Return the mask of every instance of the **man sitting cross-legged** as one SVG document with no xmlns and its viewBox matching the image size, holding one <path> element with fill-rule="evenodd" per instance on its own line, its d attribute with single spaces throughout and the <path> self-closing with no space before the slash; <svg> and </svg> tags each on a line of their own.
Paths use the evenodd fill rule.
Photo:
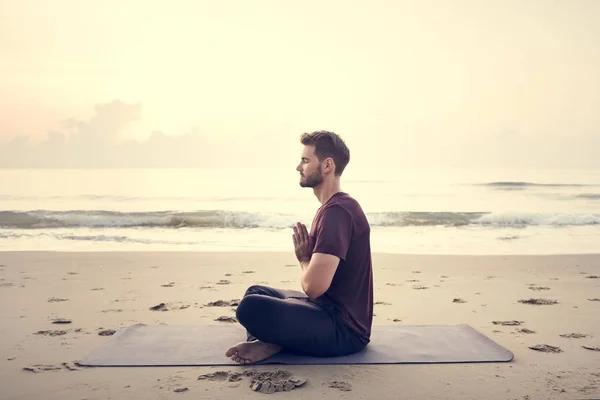
<svg viewBox="0 0 600 400">
<path fill-rule="evenodd" d="M 247 332 L 247 341 L 239 343 L 226 350 L 225 355 L 240 364 L 255 363 L 266 359 L 285 349 L 295 354 L 322 357 L 332 357 L 351 354 L 361 350 L 369 343 L 373 316 L 373 283 L 370 241 L 370 226 L 358 202 L 348 194 L 340 191 L 340 177 L 349 160 L 349 150 L 341 138 L 333 132 L 318 131 L 300 136 L 303 147 L 301 161 L 297 168 L 300 173 L 300 186 L 312 188 L 321 205 L 314 218 L 309 234 L 304 224 L 298 223 L 293 229 L 293 240 L 295 253 L 301 267 L 301 285 L 303 292 L 279 289 L 258 285 L 250 286 L 239 303 L 236 313 L 237 319 Z"/>
</svg>

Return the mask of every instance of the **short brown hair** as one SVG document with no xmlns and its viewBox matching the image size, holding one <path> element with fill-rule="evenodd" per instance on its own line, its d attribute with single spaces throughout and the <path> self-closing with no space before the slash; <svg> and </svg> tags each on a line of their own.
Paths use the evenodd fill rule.
<svg viewBox="0 0 600 400">
<path fill-rule="evenodd" d="M 339 135 L 329 131 L 322 130 L 309 133 L 303 133 L 300 138 L 300 142 L 304 145 L 315 145 L 315 154 L 320 162 L 327 158 L 331 157 L 335 164 L 335 175 L 340 176 L 349 162 L 350 158 L 350 151 Z"/>
</svg>

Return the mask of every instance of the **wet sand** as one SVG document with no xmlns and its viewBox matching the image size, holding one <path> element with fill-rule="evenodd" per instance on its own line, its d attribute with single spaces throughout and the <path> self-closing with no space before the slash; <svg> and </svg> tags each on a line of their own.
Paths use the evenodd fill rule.
<svg viewBox="0 0 600 400">
<path fill-rule="evenodd" d="M 295 400 L 325 395 L 334 398 L 420 399 L 437 398 L 462 399 L 600 399 L 600 255 L 530 256 L 433 256 L 374 254 L 375 324 L 469 324 L 515 354 L 513 362 L 481 364 L 215 367 L 82 368 L 75 363 L 121 328 L 135 323 L 184 325 L 205 324 L 235 324 L 235 306 L 249 285 L 258 283 L 299 290 L 299 268 L 292 253 L 110 252 L 0 252 L 0 307 L 2 319 L 0 349 L 0 399 L 220 399 L 259 398 L 267 393 Z"/>
</svg>

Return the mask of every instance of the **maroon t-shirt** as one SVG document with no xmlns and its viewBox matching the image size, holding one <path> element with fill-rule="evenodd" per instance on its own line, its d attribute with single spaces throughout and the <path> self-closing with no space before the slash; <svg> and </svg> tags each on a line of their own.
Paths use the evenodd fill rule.
<svg viewBox="0 0 600 400">
<path fill-rule="evenodd" d="M 327 305 L 334 306 L 341 314 L 344 320 L 367 344 L 370 340 L 371 329 L 373 316 L 373 282 L 370 240 L 370 227 L 366 217 L 358 202 L 345 192 L 338 192 L 319 208 L 314 218 L 309 236 L 313 252 L 331 254 L 340 258 L 340 262 L 329 288 L 317 301 Z"/>
</svg>

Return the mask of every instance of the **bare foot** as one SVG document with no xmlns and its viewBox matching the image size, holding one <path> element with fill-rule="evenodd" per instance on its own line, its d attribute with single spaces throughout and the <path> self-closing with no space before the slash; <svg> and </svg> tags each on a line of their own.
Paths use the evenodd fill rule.
<svg viewBox="0 0 600 400">
<path fill-rule="evenodd" d="M 249 342 L 241 342 L 236 345 L 231 347 L 226 351 L 225 355 L 234 361 L 241 364 L 246 364 L 258 362 L 268 358 L 276 354 L 282 350 L 281 346 L 274 344 L 269 344 L 257 340 Z"/>
</svg>

